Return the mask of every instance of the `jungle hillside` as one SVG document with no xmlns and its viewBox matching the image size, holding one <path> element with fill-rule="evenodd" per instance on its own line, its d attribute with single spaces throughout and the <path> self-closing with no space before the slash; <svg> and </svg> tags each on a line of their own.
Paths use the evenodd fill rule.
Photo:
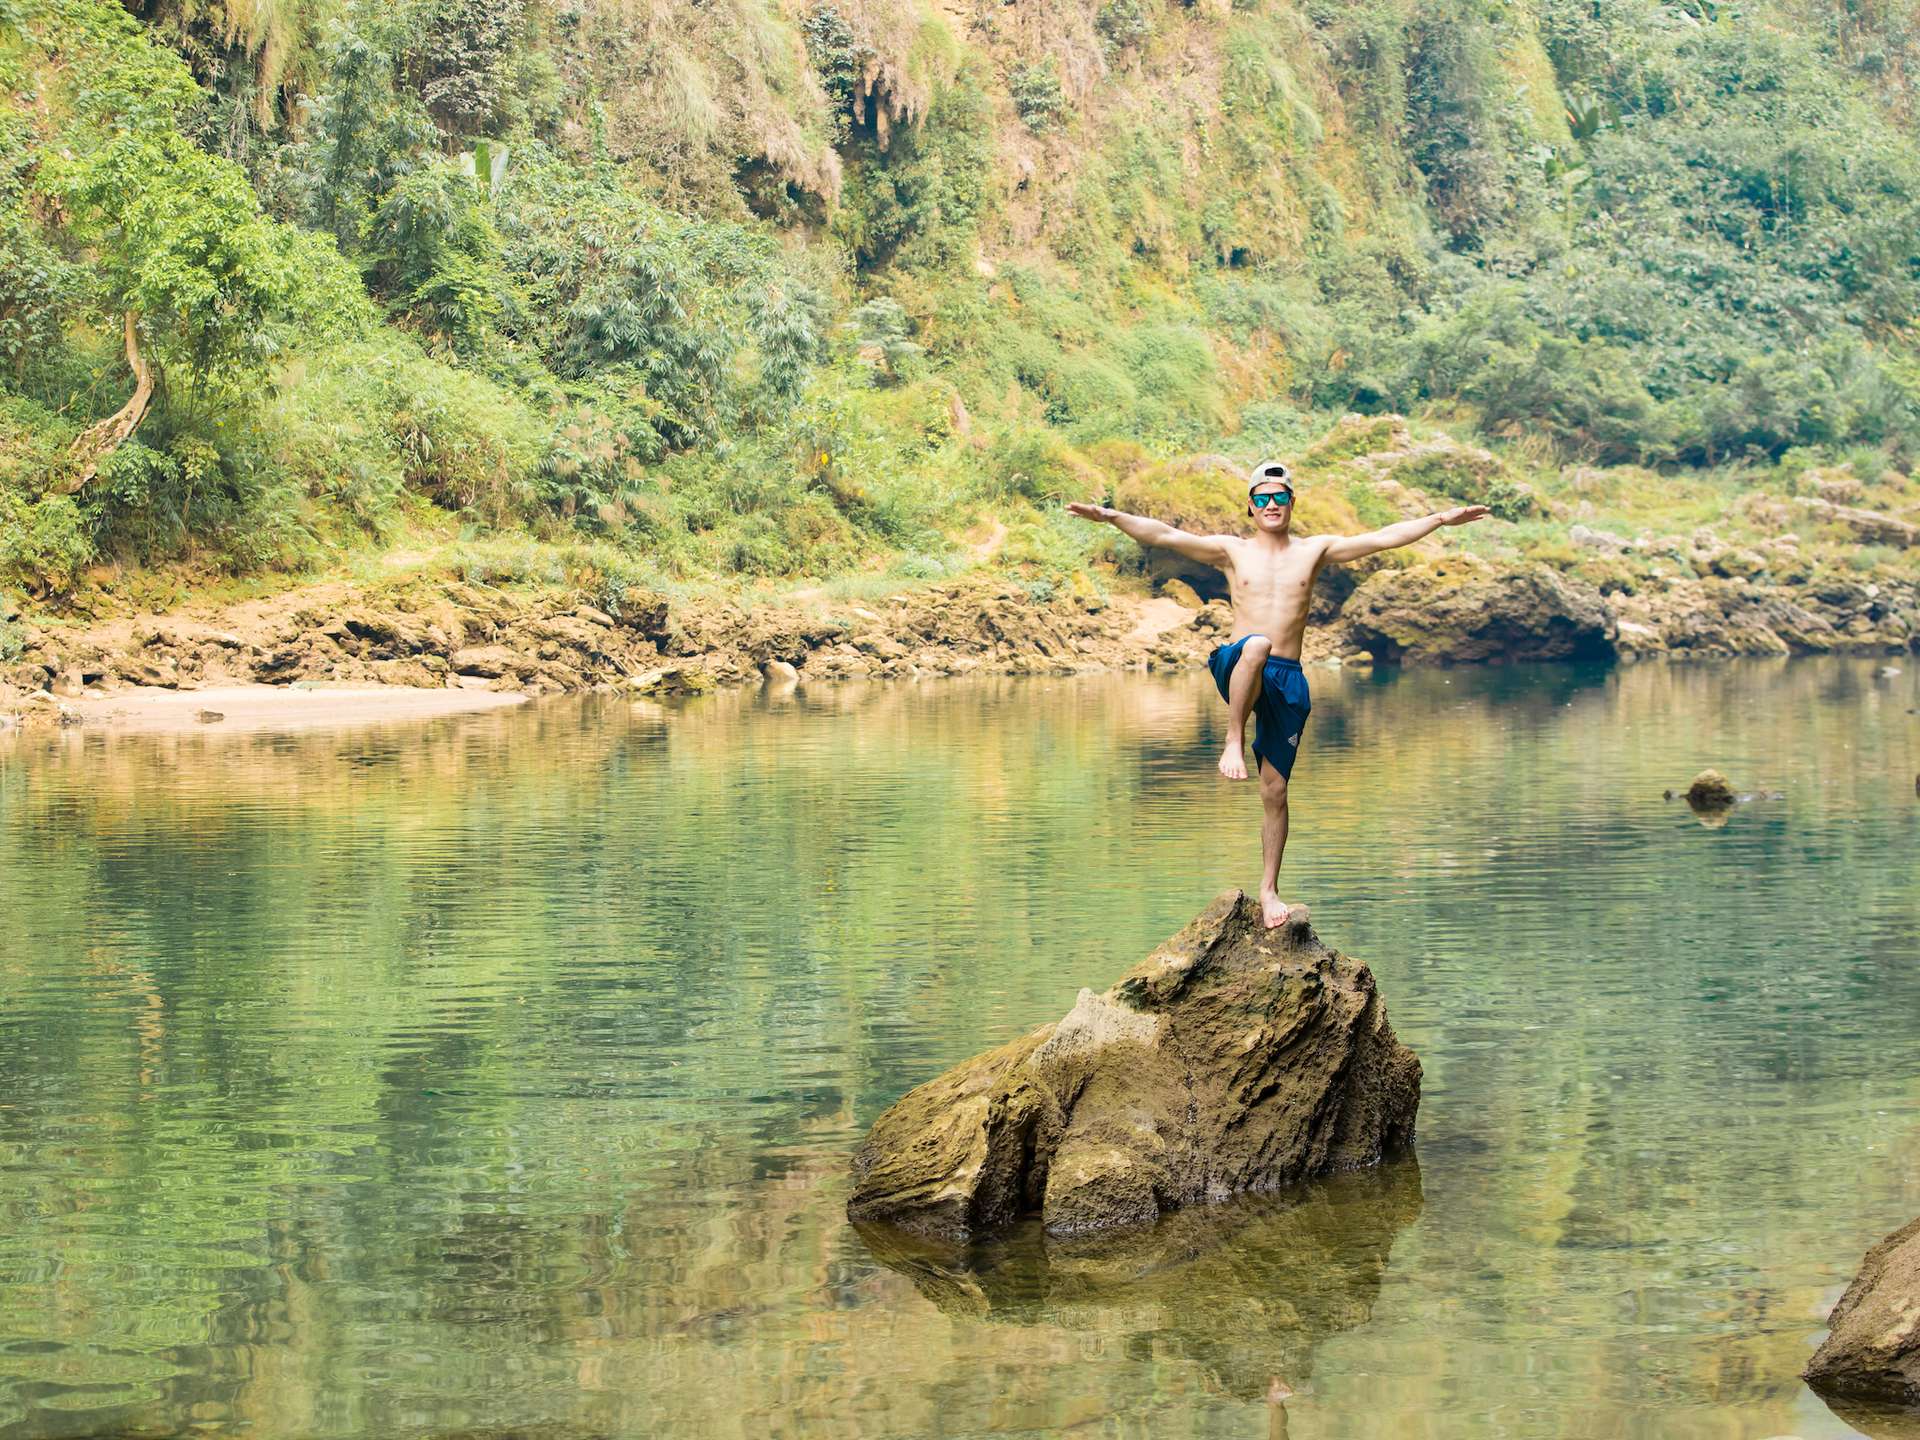
<svg viewBox="0 0 1920 1440">
<path fill-rule="evenodd" d="M 1303 527 L 1356 528 L 1397 519 L 1396 496 L 1490 503 L 1500 520 L 1460 544 L 1627 588 L 1656 566 L 1707 561 L 1570 542 L 1570 533 L 1714 534 L 1749 579 L 1785 569 L 1914 580 L 1920 549 L 1841 523 L 1831 500 L 1913 520 L 1920 439 L 1920 8 L 1909 0 L 704 0 L 0 0 L 0 584 L 9 614 L 94 616 L 214 587 L 255 594 L 314 575 L 376 576 L 397 557 L 492 585 L 569 586 L 614 610 L 632 585 L 770 595 L 818 583 L 871 594 L 990 567 L 1039 592 L 1090 570 L 1124 582 L 1131 547 L 1062 513 L 1068 497 L 1235 523 L 1230 468 L 1272 454 L 1301 463 Z M 1791 527 L 1800 561 L 1761 548 Z"/>
</svg>

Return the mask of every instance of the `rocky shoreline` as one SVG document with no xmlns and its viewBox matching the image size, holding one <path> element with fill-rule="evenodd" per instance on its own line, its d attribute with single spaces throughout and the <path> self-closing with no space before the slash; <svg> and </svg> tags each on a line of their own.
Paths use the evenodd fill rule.
<svg viewBox="0 0 1920 1440">
<path fill-rule="evenodd" d="M 1040 597 L 1015 582 L 966 582 L 840 606 L 744 607 L 728 601 L 675 601 L 658 594 L 628 590 L 616 607 L 601 608 L 564 593 L 517 594 L 450 581 L 422 581 L 375 596 L 323 589 L 286 603 L 128 620 L 84 629 L 27 625 L 19 655 L 0 669 L 0 710 L 27 719 L 57 717 L 68 703 L 143 687 L 190 691 L 215 684 L 386 685 L 507 691 L 536 696 L 617 688 L 639 693 L 686 693 L 762 680 L 903 678 L 970 673 L 1052 673 L 1195 661 L 1223 635 L 1225 607 L 1186 608 L 1170 598 L 1107 599 L 1092 588 Z"/>
<path fill-rule="evenodd" d="M 974 577 L 861 602 L 751 605 L 630 590 L 603 607 L 566 592 L 519 593 L 427 577 L 374 591 L 324 585 L 269 600 L 73 628 L 6 617 L 22 638 L 12 661 L 0 666 L 0 715 L 57 723 L 71 702 L 142 686 L 184 691 L 219 684 L 389 685 L 507 691 L 536 696 L 619 687 L 641 693 L 688 693 L 745 682 L 917 677 L 968 673 L 1053 674 L 1120 668 L 1178 669 L 1196 665 L 1231 629 L 1228 607 L 1169 577 L 1158 595 L 1105 593 L 1084 578 L 1061 586 L 998 575 Z M 1920 647 L 1920 584 L 1825 577 L 1794 586 L 1712 574 L 1609 592 L 1539 562 L 1504 564 L 1450 551 L 1321 587 L 1306 648 L 1306 660 L 1439 664 L 1511 661 L 1684 659 L 1823 653 L 1900 654 Z"/>
</svg>

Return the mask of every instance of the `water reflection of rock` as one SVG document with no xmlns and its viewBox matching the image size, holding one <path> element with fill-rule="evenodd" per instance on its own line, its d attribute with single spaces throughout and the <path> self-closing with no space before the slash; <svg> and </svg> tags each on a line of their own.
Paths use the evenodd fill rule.
<svg viewBox="0 0 1920 1440">
<path fill-rule="evenodd" d="M 855 1226 L 876 1261 L 907 1277 L 926 1299 L 948 1316 L 1019 1325 L 1052 1326 L 1104 1337 L 1145 1355 L 1170 1349 L 1210 1371 L 1226 1392 L 1251 1400 L 1264 1398 L 1277 1375 L 1297 1390 L 1310 1377 L 1313 1354 L 1327 1337 L 1369 1323 L 1395 1240 L 1422 1210 L 1419 1164 L 1410 1157 L 1370 1172 L 1345 1174 L 1276 1195 L 1255 1196 L 1174 1212 L 1149 1228 L 1050 1238 L 1036 1222 L 964 1249 L 880 1225 Z"/>
<path fill-rule="evenodd" d="M 1835 1417 L 1869 1440 L 1920 1440 L 1920 1411 L 1835 1396 L 1821 1397 Z"/>
</svg>

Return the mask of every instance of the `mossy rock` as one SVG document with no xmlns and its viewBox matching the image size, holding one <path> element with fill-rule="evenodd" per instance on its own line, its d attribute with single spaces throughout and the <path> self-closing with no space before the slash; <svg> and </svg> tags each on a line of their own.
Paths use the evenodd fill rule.
<svg viewBox="0 0 1920 1440">
<path fill-rule="evenodd" d="M 1394 1035 L 1369 967 L 1323 945 L 1300 912 L 1285 927 L 1267 928 L 1255 903 L 1229 890 L 1103 994 L 1084 988 L 1064 1018 L 963 1063 L 907 1093 L 879 1117 L 853 1160 L 848 1217 L 964 1243 L 1033 1215 L 1055 1236 L 1149 1224 L 1163 1213 L 1377 1163 L 1411 1146 L 1419 1097 L 1420 1062 Z"/>
<path fill-rule="evenodd" d="M 1246 512 L 1247 481 L 1241 468 L 1223 455 L 1201 454 L 1174 459 L 1135 470 L 1116 485 L 1114 503 L 1119 509 L 1156 518 L 1196 534 L 1243 533 L 1249 528 Z"/>
<path fill-rule="evenodd" d="M 1361 585 L 1340 612 L 1351 642 L 1387 662 L 1501 662 L 1612 659 L 1616 651 L 1617 623 L 1597 592 L 1538 563 L 1504 567 L 1469 554 L 1452 552 L 1420 565 L 1376 572 Z"/>
<path fill-rule="evenodd" d="M 1301 460 L 1303 466 L 1326 465 L 1361 456 L 1410 449 L 1414 442 L 1405 417 L 1395 414 L 1371 416 L 1349 414 L 1342 417 L 1332 430 L 1308 447 Z"/>
<path fill-rule="evenodd" d="M 1294 532 L 1303 535 L 1354 534 L 1371 528 L 1348 495 L 1337 490 L 1314 487 L 1304 487 L 1297 492 L 1293 525 Z"/>
<path fill-rule="evenodd" d="M 1634 594 L 1643 580 L 1629 564 L 1616 557 L 1583 555 L 1569 572 L 1597 589 L 1601 595 Z"/>
<path fill-rule="evenodd" d="M 1462 503 L 1487 505 L 1497 519 L 1518 520 L 1549 515 L 1550 506 L 1500 458 L 1491 452 L 1442 435 L 1416 441 L 1404 417 L 1396 415 L 1368 416 L 1348 415 L 1306 452 L 1302 461 L 1302 484 L 1309 489 L 1327 483 L 1343 472 L 1353 481 L 1376 483 L 1389 478 L 1401 487 Z"/>
</svg>

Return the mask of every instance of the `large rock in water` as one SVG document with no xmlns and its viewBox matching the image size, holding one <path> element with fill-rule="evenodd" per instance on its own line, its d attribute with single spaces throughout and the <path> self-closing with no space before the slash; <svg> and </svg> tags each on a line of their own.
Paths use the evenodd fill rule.
<svg viewBox="0 0 1920 1440">
<path fill-rule="evenodd" d="M 1377 1162 L 1412 1145 L 1421 1071 L 1417 1057 L 1394 1037 L 1368 967 L 1323 945 L 1304 921 L 1271 932 L 1263 927 L 1256 904 L 1229 890 L 1103 995 L 1084 989 L 1066 1018 L 971 1060 L 907 1094 L 879 1118 L 854 1160 L 849 1215 L 961 1241 L 1036 1213 L 1053 1234 L 1153 1221 L 1161 1212 Z"/>
<path fill-rule="evenodd" d="M 1539 564 L 1502 569 L 1474 556 L 1455 553 L 1419 566 L 1378 571 L 1356 590 L 1340 613 L 1354 644 L 1383 661 L 1429 661 L 1436 662 L 1613 659 L 1616 653 L 1617 622 L 1598 592 Z"/>
<path fill-rule="evenodd" d="M 1920 1406 L 1920 1219 L 1916 1219 L 1869 1250 L 1858 1274 L 1829 1317 L 1831 1332 L 1802 1373 L 1809 1384 L 1821 1394 L 1907 1406 Z"/>
</svg>

